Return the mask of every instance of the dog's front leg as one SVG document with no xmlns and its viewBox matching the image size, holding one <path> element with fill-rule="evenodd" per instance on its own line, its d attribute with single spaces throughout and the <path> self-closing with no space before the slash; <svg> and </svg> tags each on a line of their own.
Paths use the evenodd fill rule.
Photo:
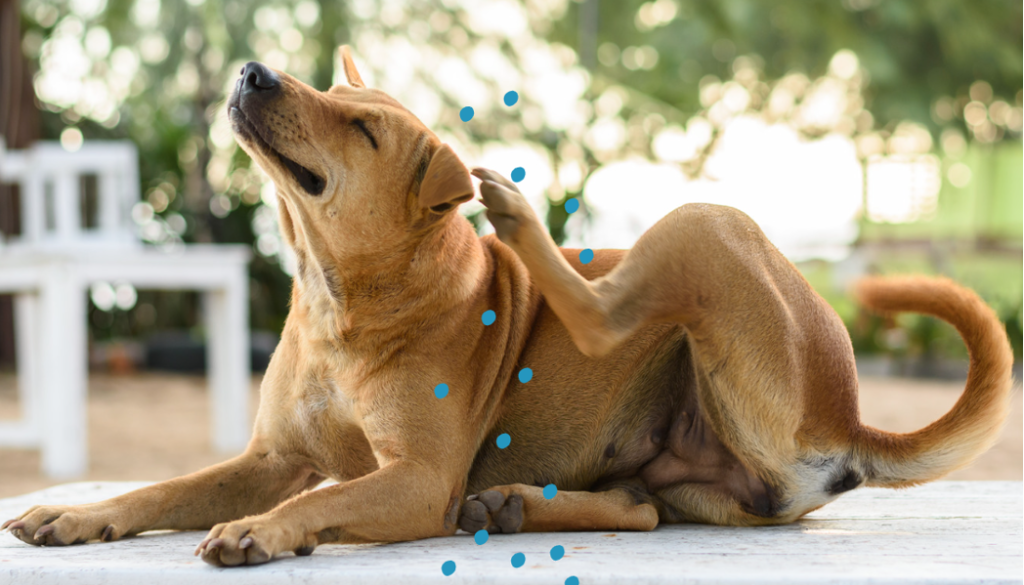
<svg viewBox="0 0 1024 585">
<path fill-rule="evenodd" d="M 312 553 L 316 545 L 325 542 L 397 542 L 455 533 L 457 506 L 461 494 L 455 494 L 455 481 L 446 479 L 425 465 L 408 461 L 397 461 L 363 477 L 301 495 L 286 502 L 267 513 L 215 526 L 197 549 L 205 562 L 218 566 L 252 565 L 267 562 L 279 553 L 290 551 L 303 555 Z"/>
<path fill-rule="evenodd" d="M 34 506 L 20 516 L 2 524 L 16 537 L 29 544 L 50 546 L 82 543 L 92 540 L 110 541 L 149 530 L 170 529 L 206 529 L 218 523 L 269 510 L 287 497 L 316 485 L 323 478 L 303 461 L 260 448 L 255 441 L 246 452 L 238 457 L 192 474 L 156 484 L 101 502 L 83 505 L 54 505 Z"/>
</svg>

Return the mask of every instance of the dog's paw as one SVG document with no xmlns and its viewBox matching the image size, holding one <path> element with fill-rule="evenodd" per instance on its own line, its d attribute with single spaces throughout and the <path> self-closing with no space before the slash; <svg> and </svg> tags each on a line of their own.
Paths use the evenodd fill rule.
<svg viewBox="0 0 1024 585">
<path fill-rule="evenodd" d="M 481 180 L 480 191 L 483 202 L 487 209 L 486 215 L 494 227 L 498 238 L 505 243 L 511 245 L 516 241 L 522 227 L 530 224 L 539 222 L 533 210 L 514 183 L 495 172 L 484 168 L 474 168 L 472 174 Z"/>
<path fill-rule="evenodd" d="M 507 497 L 502 492 L 495 490 L 488 490 L 479 494 L 470 496 L 460 510 L 459 527 L 467 532 L 474 533 L 485 528 L 488 532 L 514 533 L 519 531 L 523 523 L 523 497 L 515 493 Z"/>
<path fill-rule="evenodd" d="M 92 540 L 99 540 L 107 542 L 119 539 L 124 534 L 111 519 L 110 515 L 87 506 L 34 506 L 17 518 L 9 520 L 0 525 L 0 529 L 5 529 L 22 541 L 32 545 L 59 546 L 84 543 Z"/>
<path fill-rule="evenodd" d="M 214 526 L 194 552 L 209 564 L 220 567 L 264 564 L 280 553 L 290 551 L 299 556 L 311 555 L 318 543 L 315 534 L 300 535 L 280 522 L 264 516 L 255 516 Z"/>
</svg>

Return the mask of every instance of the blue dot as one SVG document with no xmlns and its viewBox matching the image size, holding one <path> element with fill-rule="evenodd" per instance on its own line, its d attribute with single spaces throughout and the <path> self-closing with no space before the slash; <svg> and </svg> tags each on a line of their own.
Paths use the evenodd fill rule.
<svg viewBox="0 0 1024 585">
<path fill-rule="evenodd" d="M 564 547 L 560 545 L 556 545 L 551 549 L 550 554 L 551 558 L 556 561 L 560 560 L 565 555 Z"/>
<path fill-rule="evenodd" d="M 593 250 L 588 248 L 581 251 L 579 255 L 579 259 L 582 264 L 589 264 L 594 258 L 594 254 Z"/>
<path fill-rule="evenodd" d="M 578 198 L 572 198 L 565 202 L 564 207 L 567 213 L 571 214 L 576 212 L 579 208 L 580 204 Z"/>
<path fill-rule="evenodd" d="M 444 383 L 440 383 L 435 387 L 434 392 L 435 396 L 439 399 L 445 398 L 449 393 L 449 389 L 448 385 Z"/>
<path fill-rule="evenodd" d="M 575 576 L 570 576 L 564 581 L 565 585 L 579 585 L 579 579 Z"/>
<path fill-rule="evenodd" d="M 504 102 L 506 106 L 511 106 L 517 103 L 518 99 L 518 93 L 515 91 L 508 91 L 504 96 Z"/>
<path fill-rule="evenodd" d="M 525 561 L 525 554 L 521 553 L 515 553 L 511 558 L 511 563 L 514 568 L 518 568 L 524 565 Z"/>
<path fill-rule="evenodd" d="M 489 537 L 488 530 L 482 529 L 475 532 L 474 539 L 477 545 L 482 545 L 486 543 Z"/>
<path fill-rule="evenodd" d="M 511 175 L 512 181 L 517 183 L 522 181 L 525 177 L 525 170 L 521 167 L 517 167 L 511 171 Z"/>
<path fill-rule="evenodd" d="M 532 378 L 533 374 L 531 368 L 523 368 L 518 375 L 520 382 L 525 383 L 529 382 Z"/>
<path fill-rule="evenodd" d="M 473 118 L 474 114 L 474 110 L 471 106 L 466 106 L 461 109 L 459 114 L 460 118 L 463 122 L 468 122 Z"/>
<path fill-rule="evenodd" d="M 557 488 L 555 484 L 547 484 L 543 489 L 543 496 L 549 500 L 554 498 L 557 493 Z"/>
<path fill-rule="evenodd" d="M 447 560 L 442 565 L 442 571 L 445 576 L 450 576 L 455 572 L 456 568 L 456 563 L 451 560 Z"/>
<path fill-rule="evenodd" d="M 511 439 L 509 433 L 502 433 L 497 437 L 496 442 L 497 446 L 501 449 L 504 449 L 510 445 Z"/>
<path fill-rule="evenodd" d="M 482 315 L 482 322 L 486 327 L 494 323 L 496 319 L 496 313 L 492 310 L 486 310 Z"/>
</svg>

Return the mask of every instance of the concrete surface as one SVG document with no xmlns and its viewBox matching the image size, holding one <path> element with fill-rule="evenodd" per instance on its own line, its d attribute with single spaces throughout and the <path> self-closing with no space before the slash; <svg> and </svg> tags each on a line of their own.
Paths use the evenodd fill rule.
<svg viewBox="0 0 1024 585">
<path fill-rule="evenodd" d="M 664 526 L 650 533 L 564 533 L 493 535 L 485 545 L 476 545 L 470 534 L 394 545 L 321 545 L 311 557 L 286 556 L 257 568 L 218 569 L 205 565 L 191 553 L 203 536 L 201 532 L 151 533 L 113 543 L 54 548 L 31 547 L 5 533 L 0 536 L 0 584 L 27 585 L 62 582 L 80 584 L 177 583 L 202 584 L 310 584 L 419 583 L 558 584 L 575 575 L 581 585 L 621 583 L 862 583 L 883 584 L 1022 583 L 1022 482 L 940 482 L 902 491 L 860 488 L 793 525 L 765 528 L 729 528 L 695 525 Z M 12 518 L 31 505 L 43 503 L 84 503 L 116 495 L 147 484 L 121 482 L 68 484 L 0 501 L 0 519 Z M 509 560 L 517 551 L 526 554 L 526 565 L 514 569 Z M 456 561 L 456 573 L 445 577 L 440 568 L 448 560 Z M 556 562 L 548 554 L 556 545 L 564 546 L 565 556 Z"/>
</svg>

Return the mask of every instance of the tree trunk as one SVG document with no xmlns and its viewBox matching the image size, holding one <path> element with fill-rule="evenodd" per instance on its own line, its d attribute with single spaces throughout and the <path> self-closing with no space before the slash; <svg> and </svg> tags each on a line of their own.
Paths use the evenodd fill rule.
<svg viewBox="0 0 1024 585">
<path fill-rule="evenodd" d="M 31 70 L 21 52 L 20 5 L 18 0 L 0 0 L 0 135 L 4 138 L 7 148 L 14 149 L 27 147 L 39 137 L 39 116 L 35 101 Z M 0 183 L 0 238 L 6 239 L 20 233 L 20 207 L 17 187 Z M 15 360 L 12 300 L 11 295 L 0 295 L 0 367 L 11 367 Z"/>
</svg>

